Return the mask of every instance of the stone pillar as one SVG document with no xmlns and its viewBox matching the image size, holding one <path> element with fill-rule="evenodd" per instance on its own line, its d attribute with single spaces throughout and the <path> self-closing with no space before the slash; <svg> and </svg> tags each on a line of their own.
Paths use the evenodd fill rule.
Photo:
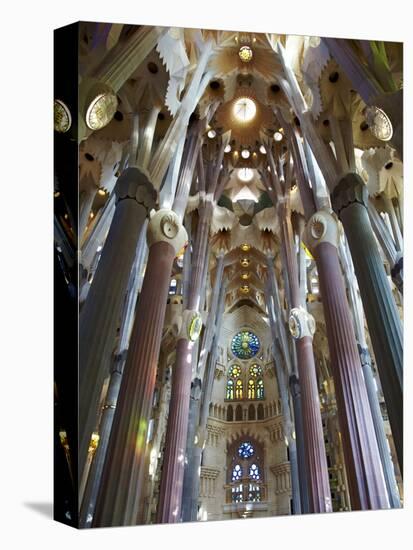
<svg viewBox="0 0 413 550">
<path fill-rule="evenodd" d="M 293 308 L 290 313 L 289 322 L 290 332 L 296 341 L 297 361 L 302 398 L 301 402 L 304 437 L 305 437 L 306 469 L 309 486 L 309 504 L 310 512 L 331 512 L 332 508 L 325 448 L 315 366 L 312 343 L 313 335 L 315 331 L 315 320 L 304 308 Z"/>
<path fill-rule="evenodd" d="M 362 348 L 359 344 L 358 348 L 365 382 L 377 440 L 389 501 L 392 508 L 399 508 L 401 507 L 394 469 L 388 444 L 386 435 L 384 429 L 383 420 L 377 395 L 377 391 L 374 382 L 372 370 L 370 354 L 368 348 Z"/>
<path fill-rule="evenodd" d="M 396 306 L 369 220 L 367 209 L 368 191 L 360 177 L 356 174 L 351 173 L 342 178 L 332 194 L 333 206 L 343 224 L 350 249 L 371 340 L 387 407 L 398 459 L 401 472 L 403 469 L 403 359 L 402 326 L 399 313 Z"/>
<path fill-rule="evenodd" d="M 141 228 L 149 212 L 155 205 L 156 193 L 148 179 L 137 168 L 129 168 L 118 179 L 115 190 L 117 202 L 112 222 L 93 281 L 79 319 L 79 469 L 80 476 L 86 460 L 91 435 L 96 425 L 100 395 L 105 377 L 108 375 L 109 359 L 113 349 L 117 329 L 131 269 Z"/>
<path fill-rule="evenodd" d="M 306 465 L 305 434 L 304 436 L 302 413 L 301 398 L 301 394 L 298 377 L 294 374 L 292 374 L 289 379 L 289 386 L 293 404 L 294 416 L 294 422 L 296 438 L 297 456 L 299 475 L 300 489 L 301 513 L 310 513 Z"/>
<path fill-rule="evenodd" d="M 89 220 L 89 217 L 98 188 L 95 186 L 89 185 L 89 187 L 83 191 L 80 195 L 79 200 L 79 216 L 78 235 L 78 239 L 80 243 L 84 236 L 85 231 Z"/>
<path fill-rule="evenodd" d="M 185 465 L 182 506 L 182 521 L 197 521 L 197 506 L 199 487 L 199 474 L 200 458 L 202 450 L 200 446 L 200 434 L 198 434 L 198 443 L 194 444 L 197 429 L 202 432 L 202 427 L 206 422 L 204 401 L 208 401 L 207 413 L 209 406 L 208 396 L 212 391 L 213 375 L 216 369 L 206 368 L 207 358 L 214 354 L 214 350 L 210 355 L 214 335 L 220 322 L 223 312 L 224 297 L 221 285 L 224 266 L 224 253 L 219 253 L 217 260 L 215 283 L 213 288 L 210 309 L 207 322 L 203 336 L 197 369 L 197 376 L 196 381 L 201 381 L 203 395 L 196 391 L 193 396 L 195 385 L 191 394 L 190 419 L 187 440 L 187 453 L 188 461 Z M 217 346 L 216 338 L 213 346 Z M 196 412 L 191 410 L 196 407 Z"/>
<path fill-rule="evenodd" d="M 99 443 L 94 455 L 81 507 L 80 516 L 80 526 L 83 528 L 91 527 L 101 478 L 112 425 L 121 381 L 123 365 L 125 358 L 123 353 L 115 358 L 114 366 L 111 375 L 99 426 Z"/>
<path fill-rule="evenodd" d="M 172 385 L 170 402 L 160 489 L 157 512 L 157 522 L 162 523 L 172 523 L 180 521 L 184 471 L 184 466 L 188 423 L 190 390 L 192 374 L 192 348 L 202 328 L 202 320 L 196 310 L 184 310 L 181 329 L 177 339 L 176 352 L 176 360 L 172 375 Z"/>
<path fill-rule="evenodd" d="M 186 243 L 186 232 L 173 211 L 160 210 L 151 218 L 148 228 L 148 239 L 149 253 L 144 280 L 138 303 L 114 419 L 93 525 L 98 526 L 123 525 L 137 524 L 139 511 L 144 494 L 147 434 L 151 411 L 164 318 L 169 287 L 170 276 L 173 260 Z"/>
<path fill-rule="evenodd" d="M 326 329 L 336 396 L 339 420 L 342 436 L 352 509 L 379 509 L 388 508 L 388 503 L 378 449 L 366 389 L 362 375 L 354 330 L 346 295 L 346 291 L 338 257 L 338 225 L 333 215 L 326 209 L 317 212 L 311 217 L 307 225 L 305 240 L 316 261 L 326 324 Z"/>
<path fill-rule="evenodd" d="M 112 369 L 108 388 L 98 430 L 99 436 L 99 443 L 94 456 L 87 482 L 85 494 L 82 501 L 80 518 L 81 526 L 85 528 L 91 527 L 106 454 L 121 381 L 123 368 L 126 357 L 138 294 L 141 286 L 143 266 L 147 253 L 146 235 L 147 231 L 147 220 L 145 220 L 138 242 L 134 266 L 130 278 L 126 297 L 122 313 L 122 318 L 119 336 L 119 342 Z"/>
<path fill-rule="evenodd" d="M 284 266 L 288 275 L 287 279 L 289 290 L 291 308 L 289 319 L 290 332 L 294 339 L 297 356 L 297 362 L 302 398 L 302 411 L 303 427 L 305 436 L 306 470 L 309 487 L 309 505 L 310 511 L 315 513 L 332 511 L 330 490 L 320 406 L 312 341 L 315 328 L 314 318 L 306 311 L 300 301 L 299 277 L 296 254 L 294 248 L 293 234 L 290 216 L 290 212 L 287 201 L 281 200 L 278 205 L 278 210 L 281 228 Z"/>
</svg>

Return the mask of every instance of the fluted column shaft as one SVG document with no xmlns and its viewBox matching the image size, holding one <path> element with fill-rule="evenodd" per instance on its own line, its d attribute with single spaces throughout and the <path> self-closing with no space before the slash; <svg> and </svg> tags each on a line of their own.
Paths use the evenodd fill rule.
<svg viewBox="0 0 413 550">
<path fill-rule="evenodd" d="M 312 336 L 309 331 L 304 329 L 295 339 L 298 369 L 302 398 L 302 411 L 303 427 L 306 443 L 305 447 L 306 455 L 306 469 L 309 485 L 309 506 L 311 512 L 332 512 L 328 472 L 317 383 L 315 362 L 313 353 Z M 280 203 L 279 210 L 282 238 L 282 248 L 289 284 L 292 311 L 302 311 L 303 323 L 307 323 L 308 315 L 302 307 L 300 300 L 299 278 L 296 254 L 293 248 L 293 235 L 291 221 L 286 204 Z"/>
<path fill-rule="evenodd" d="M 294 423 L 296 436 L 297 460 L 299 473 L 300 489 L 301 513 L 307 513 L 310 511 L 309 506 L 309 500 L 306 465 L 306 454 L 305 447 L 306 443 L 304 434 L 302 414 L 301 395 L 299 381 L 296 375 L 292 374 L 289 379 L 289 385 L 292 399 L 294 414 Z"/>
<path fill-rule="evenodd" d="M 389 501 L 392 508 L 401 508 L 393 464 L 392 462 L 387 439 L 384 429 L 383 420 L 377 394 L 372 371 L 371 360 L 370 354 L 367 348 L 363 348 L 359 345 L 359 353 L 367 392 L 375 431 L 382 464 L 384 477 L 386 485 Z"/>
<path fill-rule="evenodd" d="M 354 330 L 347 301 L 344 283 L 338 258 L 337 249 L 329 242 L 322 242 L 312 251 L 316 260 L 322 298 L 330 356 L 338 409 L 339 422 L 342 434 L 345 459 L 352 509 L 378 509 L 387 508 L 388 504 L 371 414 L 357 350 Z"/>
<path fill-rule="evenodd" d="M 176 360 L 172 380 L 171 399 L 165 445 L 165 450 L 158 507 L 157 521 L 161 523 L 170 523 L 179 522 L 180 516 L 184 471 L 184 467 L 189 408 L 189 394 L 192 374 L 191 367 L 191 355 L 187 340 L 179 338 L 176 349 Z"/>
<path fill-rule="evenodd" d="M 98 188 L 95 186 L 91 186 L 82 192 L 80 196 L 79 205 L 79 218 L 78 237 L 80 243 L 83 238 L 89 218 L 89 216 Z"/>
<path fill-rule="evenodd" d="M 125 171 L 118 180 L 116 187 L 117 202 L 115 212 L 96 272 L 79 320 L 79 473 L 82 474 L 87 455 L 91 435 L 96 426 L 99 401 L 104 379 L 108 373 L 110 356 L 113 350 L 117 327 L 141 228 L 150 209 L 154 207 L 156 194 L 152 186 L 145 176 L 134 167 Z"/>
<path fill-rule="evenodd" d="M 205 258 L 208 242 L 210 216 L 212 212 L 212 205 L 208 204 L 201 209 L 194 250 L 192 257 L 192 269 L 188 303 L 186 312 L 187 316 L 183 318 L 182 329 L 177 341 L 175 366 L 172 375 L 172 384 L 164 458 L 158 507 L 158 521 L 162 523 L 168 523 L 180 521 L 184 471 L 184 463 L 188 425 L 189 404 L 192 373 L 192 357 L 194 341 L 199 335 L 195 337 L 190 334 L 192 321 L 198 312 Z"/>
<path fill-rule="evenodd" d="M 145 221 L 139 237 L 134 267 L 131 274 L 126 297 L 122 313 L 122 319 L 117 350 L 115 357 L 108 388 L 98 430 L 99 436 L 99 443 L 94 455 L 87 482 L 85 493 L 82 501 L 80 522 L 82 527 L 91 527 L 94 512 L 104 465 L 111 430 L 122 377 L 123 366 L 125 361 L 137 298 L 142 278 L 143 264 L 147 254 L 146 234 L 147 220 Z"/>
<path fill-rule="evenodd" d="M 138 303 L 114 419 L 101 484 L 93 526 L 132 525 L 137 523 L 144 492 L 147 439 L 147 431 L 150 418 L 157 368 L 172 265 L 177 252 L 181 249 L 186 239 L 186 231 L 179 225 L 176 215 L 172 212 L 160 210 L 151 218 L 148 229 L 149 252 L 144 280 Z"/>
<path fill-rule="evenodd" d="M 281 398 L 283 419 L 283 430 L 288 442 L 290 458 L 292 496 L 294 507 L 294 514 L 299 514 L 302 512 L 301 505 L 300 485 L 296 442 L 293 436 L 293 424 L 291 412 L 288 399 L 288 386 L 287 377 L 284 372 L 282 365 L 281 357 L 277 345 L 277 335 L 273 309 L 270 296 L 268 291 L 266 291 L 267 304 L 269 302 L 270 315 L 269 315 L 271 331 L 273 339 L 273 354 L 275 370 L 279 394 Z"/>
<path fill-rule="evenodd" d="M 365 314 L 382 385 L 398 459 L 401 472 L 403 468 L 403 355 L 402 326 L 399 313 L 397 309 L 371 227 L 367 210 L 367 189 L 357 174 L 348 174 L 338 185 L 332 195 L 333 206 L 343 224 L 349 245 Z"/>
</svg>

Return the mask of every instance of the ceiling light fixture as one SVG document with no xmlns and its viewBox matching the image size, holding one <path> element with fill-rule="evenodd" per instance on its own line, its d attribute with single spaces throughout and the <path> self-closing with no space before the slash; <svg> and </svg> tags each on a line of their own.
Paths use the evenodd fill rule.
<svg viewBox="0 0 413 550">
<path fill-rule="evenodd" d="M 256 106 L 255 102 L 251 99 L 247 97 L 242 97 L 235 101 L 233 108 L 233 113 L 237 121 L 243 123 L 247 123 L 251 121 L 255 117 L 256 113 Z"/>
<path fill-rule="evenodd" d="M 242 168 L 238 170 L 238 177 L 241 181 L 246 182 L 248 182 L 252 180 L 253 176 L 253 170 L 249 168 Z"/>
<path fill-rule="evenodd" d="M 229 144 L 224 148 L 224 152 L 227 153 L 231 152 L 231 145 Z"/>
<path fill-rule="evenodd" d="M 212 139 L 216 137 L 216 131 L 212 129 L 210 130 L 209 130 L 207 134 L 210 139 Z"/>
<path fill-rule="evenodd" d="M 266 154 L 266 150 L 264 146 L 265 145 L 261 145 L 259 149 L 260 153 L 262 154 Z"/>
<path fill-rule="evenodd" d="M 245 45 L 241 47 L 239 51 L 239 56 L 242 62 L 247 63 L 248 63 L 252 60 L 253 54 L 252 49 L 248 46 Z"/>
<path fill-rule="evenodd" d="M 248 149 L 244 149 L 241 151 L 241 155 L 244 159 L 248 159 L 250 156 L 250 151 Z"/>
<path fill-rule="evenodd" d="M 274 133 L 274 140 L 278 142 L 280 142 L 283 138 L 283 136 L 281 132 L 278 131 Z"/>
</svg>

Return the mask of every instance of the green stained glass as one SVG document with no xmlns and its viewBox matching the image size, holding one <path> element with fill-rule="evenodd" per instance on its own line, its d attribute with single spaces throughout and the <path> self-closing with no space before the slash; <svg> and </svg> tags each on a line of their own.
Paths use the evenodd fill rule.
<svg viewBox="0 0 413 550">
<path fill-rule="evenodd" d="M 240 359 L 245 360 L 249 359 L 255 356 L 258 352 L 260 348 L 260 343 L 258 338 L 253 332 L 249 331 L 240 331 L 233 337 L 231 345 L 231 349 L 233 354 Z"/>
</svg>

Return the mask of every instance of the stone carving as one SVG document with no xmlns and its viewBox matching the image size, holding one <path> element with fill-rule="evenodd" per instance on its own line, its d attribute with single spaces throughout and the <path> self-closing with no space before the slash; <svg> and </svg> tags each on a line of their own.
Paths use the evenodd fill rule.
<svg viewBox="0 0 413 550">
<path fill-rule="evenodd" d="M 294 339 L 299 339 L 308 336 L 312 338 L 315 332 L 316 324 L 313 316 L 307 312 L 304 308 L 300 307 L 301 308 L 293 308 L 290 313 L 289 322 L 289 326 L 290 332 Z"/>
<path fill-rule="evenodd" d="M 326 208 L 318 211 L 311 217 L 307 224 L 303 237 L 304 242 L 311 252 L 313 252 L 319 244 L 327 242 L 336 247 L 338 246 L 339 238 L 339 232 L 337 219 L 334 213 Z"/>
<path fill-rule="evenodd" d="M 176 213 L 167 209 L 161 209 L 154 214 L 151 218 L 148 227 L 148 233 L 147 238 L 149 247 L 153 244 L 161 241 L 169 243 L 174 248 L 176 256 L 178 256 L 186 246 L 188 241 L 187 233 Z"/>
</svg>

